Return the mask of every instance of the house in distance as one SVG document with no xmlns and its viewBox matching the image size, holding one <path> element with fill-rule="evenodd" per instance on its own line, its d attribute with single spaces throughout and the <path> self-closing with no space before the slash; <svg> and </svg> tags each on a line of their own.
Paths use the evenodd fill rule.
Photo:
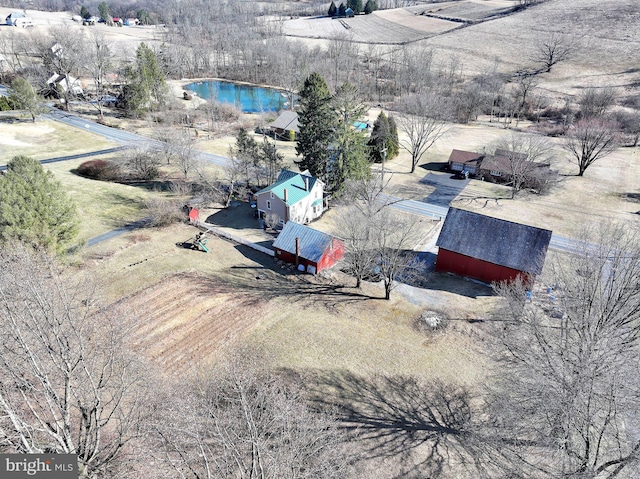
<svg viewBox="0 0 640 479">
<path fill-rule="evenodd" d="M 450 208 L 436 244 L 439 248 L 436 264 L 436 272 L 449 272 L 454 274 L 479 280 L 487 283 L 513 280 L 519 277 L 525 282 L 531 284 L 542 271 L 552 232 L 548 230 L 496 218 L 456 208 Z"/>
<path fill-rule="evenodd" d="M 280 174 L 276 182 L 254 194 L 258 215 L 262 218 L 269 214 L 274 214 L 278 216 L 280 224 L 285 224 L 290 221 L 306 224 L 320 217 L 324 211 L 324 183 L 318 179 L 304 173 L 298 173 L 284 169 Z"/>
<path fill-rule="evenodd" d="M 269 128 L 275 139 L 284 140 L 295 140 L 296 136 L 300 131 L 299 129 L 298 114 L 293 111 L 287 110 L 282 113 L 276 120 L 269 124 Z"/>
</svg>

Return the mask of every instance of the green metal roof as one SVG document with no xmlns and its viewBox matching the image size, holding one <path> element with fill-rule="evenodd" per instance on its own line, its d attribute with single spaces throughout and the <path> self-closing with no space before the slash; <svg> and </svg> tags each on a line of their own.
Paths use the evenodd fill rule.
<svg viewBox="0 0 640 479">
<path fill-rule="evenodd" d="M 271 192 L 280 199 L 284 201 L 284 190 L 287 189 L 287 197 L 286 205 L 289 206 L 293 205 L 309 195 L 315 183 L 316 179 L 312 177 L 292 172 L 289 170 L 283 170 L 280 175 L 278 181 L 271 185 L 257 192 L 256 196 L 266 192 Z M 308 190 L 305 189 L 305 177 L 307 180 Z"/>
</svg>

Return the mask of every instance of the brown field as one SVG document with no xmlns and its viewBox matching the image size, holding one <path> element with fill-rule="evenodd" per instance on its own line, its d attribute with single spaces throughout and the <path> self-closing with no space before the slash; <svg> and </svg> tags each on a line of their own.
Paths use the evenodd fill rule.
<svg viewBox="0 0 640 479">
<path fill-rule="evenodd" d="M 224 347 L 232 342 L 247 339 L 265 349 L 273 359 L 275 366 L 298 369 L 340 369 L 362 374 L 385 372 L 392 374 L 409 374 L 473 385 L 484 376 L 486 366 L 478 350 L 478 332 L 466 320 L 484 317 L 494 300 L 487 287 L 447 276 L 433 283 L 433 288 L 412 293 L 424 301 L 409 302 L 401 293 L 394 293 L 390 302 L 379 299 L 383 294 L 381 285 L 369 283 L 360 291 L 351 288 L 352 280 L 337 271 L 328 277 L 301 275 L 282 267 L 271 258 L 222 239 L 210 238 L 211 253 L 207 254 L 178 247 L 174 244 L 195 234 L 195 229 L 183 224 L 160 230 L 135 232 L 85 250 L 83 268 L 99 273 L 104 283 L 105 294 L 137 315 L 125 325 L 137 349 L 171 373 L 186 374 L 194 367 L 213 361 Z M 425 309 L 433 310 L 451 319 L 450 326 L 442 333 L 425 333 L 415 328 L 414 320 Z"/>
<path fill-rule="evenodd" d="M 606 2 L 595 0 L 585 0 L 578 3 L 559 0 L 552 0 L 518 13 L 471 26 L 429 39 L 423 46 L 432 47 L 443 63 L 454 54 L 459 59 L 464 71 L 471 73 L 485 71 L 497 64 L 500 71 L 512 71 L 528 66 L 527 58 L 532 52 L 537 40 L 550 32 L 556 32 L 573 39 L 577 46 L 576 54 L 564 64 L 559 65 L 550 73 L 542 76 L 542 88 L 574 95 L 586 86 L 614 86 L 624 89 L 640 80 L 640 73 L 637 69 L 637 52 L 640 48 L 640 5 L 635 0 L 613 0 Z"/>
<path fill-rule="evenodd" d="M 515 3 L 510 0 L 495 0 L 491 2 L 480 2 L 476 0 L 431 4 L 424 4 L 412 7 L 376 11 L 370 15 L 360 15 L 353 18 L 339 19 L 331 19 L 327 17 L 295 19 L 287 21 L 284 26 L 284 33 L 289 36 L 305 38 L 330 39 L 339 36 L 345 36 L 358 43 L 395 45 L 411 43 L 459 28 L 464 24 L 447 18 L 466 21 L 473 21 L 486 18 L 508 9 Z"/>
</svg>

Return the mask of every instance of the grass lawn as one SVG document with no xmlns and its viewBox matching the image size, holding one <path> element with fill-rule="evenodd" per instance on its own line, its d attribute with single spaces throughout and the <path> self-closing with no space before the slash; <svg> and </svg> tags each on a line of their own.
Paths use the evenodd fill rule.
<svg viewBox="0 0 640 479">
<path fill-rule="evenodd" d="M 92 159 L 89 157 L 81 159 L 49 164 L 44 167 L 53 172 L 55 176 L 63 185 L 68 194 L 76 203 L 81 221 L 80 231 L 78 237 L 80 242 L 147 216 L 145 202 L 152 197 L 168 196 L 168 193 L 148 190 L 143 187 L 127 185 L 111 182 L 93 180 L 77 175 L 74 171 L 83 162 Z M 103 155 L 94 158 L 104 159 L 115 158 L 111 155 Z"/>
<path fill-rule="evenodd" d="M 11 117 L 2 116 L 0 120 L 0 128 L 2 132 L 0 136 L 0 164 L 5 164 L 13 157 L 19 155 L 25 155 L 39 160 L 115 147 L 116 145 L 100 136 L 58 122 L 46 120 L 38 120 L 34 123 L 30 121 L 17 121 Z"/>
</svg>

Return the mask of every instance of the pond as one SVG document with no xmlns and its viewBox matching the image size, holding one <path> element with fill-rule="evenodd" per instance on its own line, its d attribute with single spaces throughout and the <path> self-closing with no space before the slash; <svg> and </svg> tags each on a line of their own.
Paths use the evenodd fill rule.
<svg viewBox="0 0 640 479">
<path fill-rule="evenodd" d="M 197 82 L 186 85 L 185 89 L 196 92 L 198 96 L 204 99 L 209 99 L 213 98 L 219 102 L 234 105 L 246 113 L 254 113 L 264 111 L 276 111 L 290 107 L 289 106 L 288 98 L 284 92 L 278 90 L 254 86 L 221 81 L 212 81 L 207 81 Z"/>
</svg>

